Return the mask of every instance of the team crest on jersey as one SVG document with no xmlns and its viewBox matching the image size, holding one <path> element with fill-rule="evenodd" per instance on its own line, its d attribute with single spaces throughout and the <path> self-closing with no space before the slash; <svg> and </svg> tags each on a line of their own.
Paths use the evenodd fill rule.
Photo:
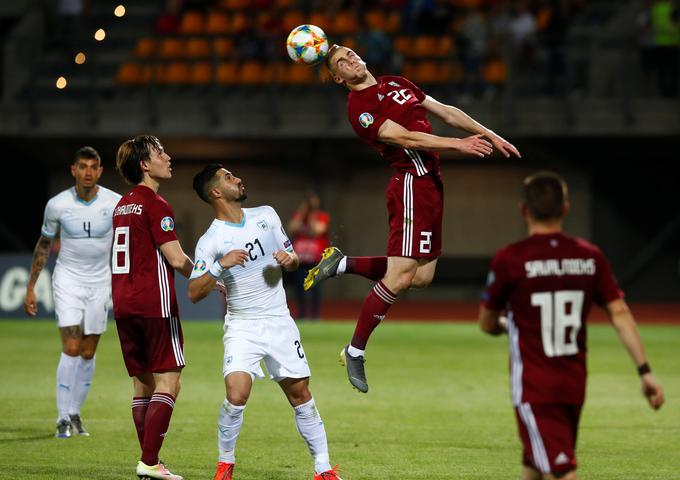
<svg viewBox="0 0 680 480">
<path fill-rule="evenodd" d="M 194 266 L 193 270 L 197 272 L 201 272 L 205 271 L 206 267 L 206 263 L 204 260 L 198 259 L 194 265 Z"/>
<path fill-rule="evenodd" d="M 257 222 L 257 225 L 261 230 L 266 231 L 268 230 L 268 225 L 265 220 L 261 220 Z"/>
<path fill-rule="evenodd" d="M 367 112 L 363 112 L 359 117 L 359 123 L 360 123 L 362 127 L 367 128 L 374 122 L 373 116 L 369 113 Z"/>
<path fill-rule="evenodd" d="M 174 221 L 172 217 L 167 216 L 162 219 L 160 223 L 162 230 L 168 232 L 174 230 Z"/>
<path fill-rule="evenodd" d="M 101 208 L 100 213 L 103 217 L 111 216 L 111 212 L 107 209 L 102 209 Z"/>
</svg>

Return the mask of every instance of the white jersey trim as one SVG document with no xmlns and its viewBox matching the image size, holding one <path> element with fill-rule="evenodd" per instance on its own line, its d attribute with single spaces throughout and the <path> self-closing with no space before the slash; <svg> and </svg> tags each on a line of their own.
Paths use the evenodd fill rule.
<svg viewBox="0 0 680 480">
<path fill-rule="evenodd" d="M 402 255 L 406 257 L 412 257 L 413 233 L 413 175 L 409 173 L 404 173 L 403 201 L 404 206 L 403 217 L 402 253 Z"/>
<path fill-rule="evenodd" d="M 508 338 L 510 350 L 510 374 L 511 380 L 512 402 L 514 406 L 519 406 L 522 402 L 523 388 L 522 384 L 523 370 L 523 365 L 519 345 L 519 331 L 514 322 L 512 312 L 508 312 Z"/>
<path fill-rule="evenodd" d="M 532 451 L 533 458 L 537 468 L 544 474 L 550 473 L 551 469 L 547 454 L 545 448 L 535 417 L 529 403 L 523 403 L 518 406 L 518 410 L 521 418 L 527 429 L 529 435 Z"/>
<path fill-rule="evenodd" d="M 168 274 L 163 255 L 162 254 L 159 248 L 157 248 L 158 276 L 159 284 L 160 297 L 161 317 L 165 318 L 171 316 L 170 293 L 170 289 L 168 279 Z"/>
<path fill-rule="evenodd" d="M 410 158 L 414 165 L 416 170 L 417 176 L 421 176 L 426 175 L 428 171 L 425 166 L 419 153 L 417 150 L 408 149 L 404 149 L 404 150 Z"/>
</svg>

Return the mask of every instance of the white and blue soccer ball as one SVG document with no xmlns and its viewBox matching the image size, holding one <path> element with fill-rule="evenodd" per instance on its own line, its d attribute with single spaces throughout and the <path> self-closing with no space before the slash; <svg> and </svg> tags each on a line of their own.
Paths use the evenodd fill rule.
<svg viewBox="0 0 680 480">
<path fill-rule="evenodd" d="M 314 25 L 308 24 L 304 24 L 293 29 L 288 36 L 286 45 L 289 57 L 295 62 L 309 65 L 313 65 L 322 61 L 328 53 L 329 47 L 329 43 L 326 35 L 322 29 Z"/>
</svg>

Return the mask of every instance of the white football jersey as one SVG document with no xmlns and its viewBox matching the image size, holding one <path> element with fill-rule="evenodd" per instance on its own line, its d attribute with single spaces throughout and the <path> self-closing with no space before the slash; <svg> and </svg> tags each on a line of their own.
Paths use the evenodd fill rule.
<svg viewBox="0 0 680 480">
<path fill-rule="evenodd" d="M 46 205 L 41 233 L 44 237 L 53 238 L 58 232 L 60 236 L 60 248 L 54 272 L 55 281 L 73 283 L 89 286 L 111 285 L 110 256 L 113 236 L 112 229 L 112 213 L 121 196 L 115 192 L 100 186 L 96 195 L 90 202 L 83 201 L 77 194 L 74 186 L 52 197 Z"/>
<path fill-rule="evenodd" d="M 223 271 L 221 278 L 227 290 L 227 317 L 243 319 L 253 319 L 277 316 L 290 316 L 282 281 L 282 269 L 273 256 L 276 251 L 283 250 L 293 252 L 292 245 L 283 228 L 279 217 L 273 208 L 266 206 L 243 209 L 243 222 L 236 224 L 215 219 L 207 231 L 199 240 L 196 247 L 194 266 L 191 278 L 198 278 L 207 273 L 212 264 L 231 250 L 242 249 L 249 253 L 245 266 L 237 265 Z"/>
</svg>

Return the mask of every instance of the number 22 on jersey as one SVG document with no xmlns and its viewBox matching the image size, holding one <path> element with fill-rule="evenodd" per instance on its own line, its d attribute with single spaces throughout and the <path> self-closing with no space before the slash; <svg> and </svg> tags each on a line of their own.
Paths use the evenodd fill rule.
<svg viewBox="0 0 680 480">
<path fill-rule="evenodd" d="M 582 323 L 582 311 L 584 292 L 577 290 L 561 290 L 563 291 L 532 293 L 530 305 L 540 307 L 542 343 L 546 356 L 551 357 L 574 355 L 579 351 L 577 339 Z"/>
</svg>

